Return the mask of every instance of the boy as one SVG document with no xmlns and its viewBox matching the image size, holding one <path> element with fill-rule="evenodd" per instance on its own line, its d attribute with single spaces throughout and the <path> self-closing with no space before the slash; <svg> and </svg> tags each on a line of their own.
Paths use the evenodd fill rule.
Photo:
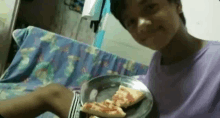
<svg viewBox="0 0 220 118">
<path fill-rule="evenodd" d="M 133 37 L 138 43 L 157 51 L 153 57 L 147 74 L 140 78 L 147 86 L 153 95 L 155 103 L 152 111 L 153 117 L 168 118 L 218 118 L 220 114 L 220 78 L 220 66 L 218 65 L 220 60 L 220 54 L 218 50 L 220 50 L 220 43 L 216 42 L 210 42 L 196 38 L 189 34 L 185 26 L 185 20 L 182 9 L 182 5 L 180 0 L 111 0 L 111 10 L 113 14 L 120 22 L 123 26 Z"/>
<path fill-rule="evenodd" d="M 154 55 L 147 74 L 138 78 L 148 86 L 154 98 L 155 103 L 152 111 L 149 116 L 153 118 L 159 117 L 162 118 L 218 118 L 220 114 L 220 91 L 219 93 L 220 85 L 220 72 L 219 74 L 220 66 L 220 53 L 217 51 L 220 50 L 220 44 L 215 42 L 208 42 L 194 37 L 187 32 L 185 25 L 185 21 L 180 0 L 111 0 L 111 10 L 114 16 L 120 21 L 123 26 L 133 37 L 140 44 L 157 51 Z M 38 115 L 46 111 L 50 111 L 56 114 L 62 118 L 67 118 L 71 102 L 73 97 L 73 93 L 65 88 L 57 84 L 53 84 L 34 92 L 29 94 L 29 95 L 12 100 L 2 101 L 0 103 L 0 113 L 7 118 L 15 116 L 25 118 L 26 115 L 33 117 Z M 14 108 L 18 108 L 17 112 Z"/>
</svg>

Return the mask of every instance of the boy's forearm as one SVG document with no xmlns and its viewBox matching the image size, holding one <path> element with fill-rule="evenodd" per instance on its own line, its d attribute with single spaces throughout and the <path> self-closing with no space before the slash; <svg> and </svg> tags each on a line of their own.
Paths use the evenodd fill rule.
<svg viewBox="0 0 220 118">
<path fill-rule="evenodd" d="M 70 107 L 74 96 L 73 92 L 64 87 L 59 84 L 53 84 L 48 85 L 42 88 L 39 88 L 35 91 L 24 96 L 18 97 L 10 100 L 0 101 L 0 113 L 3 117 L 10 118 L 33 118 L 38 116 L 46 111 L 52 112 L 53 113 L 62 118 L 67 118 L 68 116 Z"/>
<path fill-rule="evenodd" d="M 18 97 L 14 99 L 2 101 L 0 101 L 0 113 L 3 117 L 10 118 L 33 118 L 45 112 L 47 108 L 47 107 L 43 100 L 41 100 L 39 96 L 39 92 L 35 91 L 37 92 L 33 92 L 25 96 Z"/>
</svg>

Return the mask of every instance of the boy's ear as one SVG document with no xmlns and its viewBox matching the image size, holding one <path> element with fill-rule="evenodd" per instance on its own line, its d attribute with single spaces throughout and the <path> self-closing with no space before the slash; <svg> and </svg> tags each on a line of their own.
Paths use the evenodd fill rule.
<svg viewBox="0 0 220 118">
<path fill-rule="evenodd" d="M 177 4 L 177 10 L 178 14 L 179 14 L 183 13 L 182 6 L 181 4 Z"/>
</svg>

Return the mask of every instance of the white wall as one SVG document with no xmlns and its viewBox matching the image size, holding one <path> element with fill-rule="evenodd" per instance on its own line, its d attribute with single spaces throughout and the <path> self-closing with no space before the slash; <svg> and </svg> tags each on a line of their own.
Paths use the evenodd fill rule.
<svg viewBox="0 0 220 118">
<path fill-rule="evenodd" d="M 220 40 L 220 1 L 218 0 L 182 0 L 183 8 L 187 23 L 187 27 L 190 33 L 196 37 L 207 40 Z M 114 17 L 115 16 L 110 15 L 108 18 L 107 23 L 105 28 L 106 32 L 105 38 L 104 38 L 103 42 L 102 49 L 108 52 L 121 56 L 121 57 L 131 59 L 144 64 L 149 65 L 151 59 L 154 52 L 154 51 L 142 46 L 135 42 L 133 38 L 131 36 L 120 24 Z"/>
<path fill-rule="evenodd" d="M 185 14 L 187 25 L 189 32 L 190 33 L 196 37 L 207 40 L 211 40 L 220 41 L 220 1 L 218 0 L 182 0 L 184 14 Z"/>
<path fill-rule="evenodd" d="M 136 61 L 140 63 L 147 64 L 147 66 L 150 62 L 151 58 L 151 55 L 155 52 L 151 50 L 138 44 L 132 37 L 120 24 L 115 18 L 112 14 L 108 18 L 105 30 L 106 30 L 106 34 L 101 48 L 104 50 L 120 56 L 124 58 L 131 59 Z"/>
<path fill-rule="evenodd" d="M 9 49 L 11 42 L 11 33 L 13 26 L 16 14 L 14 8 L 15 9 L 19 7 L 17 6 L 19 5 L 17 0 L 0 0 L 0 76 L 4 71 L 4 70 L 6 62 L 8 55 Z M 13 14 L 14 12 L 15 14 Z"/>
</svg>

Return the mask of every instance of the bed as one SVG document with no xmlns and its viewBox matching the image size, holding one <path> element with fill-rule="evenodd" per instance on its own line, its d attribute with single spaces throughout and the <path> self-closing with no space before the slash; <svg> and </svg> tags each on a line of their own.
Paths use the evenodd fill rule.
<svg viewBox="0 0 220 118">
<path fill-rule="evenodd" d="M 137 76 L 146 74 L 148 68 L 147 66 L 128 59 L 125 59 L 110 53 L 101 50 L 97 48 L 60 35 L 46 30 L 31 26 L 23 29 L 18 29 L 13 32 L 13 37 L 18 46 L 19 49 L 14 58 L 11 64 L 0 78 L 0 101 L 13 98 L 24 95 L 35 90 L 36 88 L 45 86 L 52 83 L 58 83 L 63 85 L 69 89 L 74 90 L 72 89 L 79 90 L 82 83 L 87 81 L 92 78 L 103 75 L 113 74 L 117 74 L 136 77 Z M 37 117 L 38 118 L 57 118 L 57 116 L 49 112 L 47 112 Z"/>
</svg>

